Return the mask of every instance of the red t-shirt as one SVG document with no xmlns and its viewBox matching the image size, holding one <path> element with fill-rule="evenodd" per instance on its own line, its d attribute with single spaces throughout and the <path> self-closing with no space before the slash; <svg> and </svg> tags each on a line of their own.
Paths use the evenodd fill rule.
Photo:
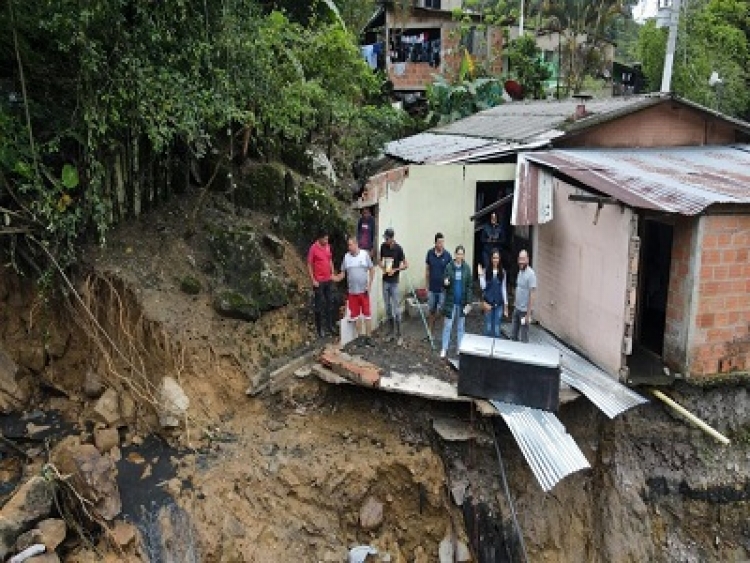
<svg viewBox="0 0 750 563">
<path fill-rule="evenodd" d="M 310 246 L 307 259 L 308 264 L 312 266 L 312 270 L 315 281 L 321 282 L 330 281 L 332 276 L 331 266 L 332 256 L 330 245 L 321 246 L 317 241 Z"/>
</svg>

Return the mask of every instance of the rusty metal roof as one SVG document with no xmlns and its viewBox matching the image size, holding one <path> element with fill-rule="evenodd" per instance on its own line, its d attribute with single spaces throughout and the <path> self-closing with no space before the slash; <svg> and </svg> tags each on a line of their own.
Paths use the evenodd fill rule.
<svg viewBox="0 0 750 563">
<path fill-rule="evenodd" d="M 502 141 L 509 143 L 522 143 L 560 136 L 573 126 L 577 129 L 584 128 L 664 102 L 668 98 L 660 96 L 636 96 L 632 97 L 616 97 L 582 102 L 575 99 L 514 102 L 502 104 L 433 130 L 436 133 L 450 135 L 462 135 Z M 587 116 L 574 121 L 573 117 L 579 104 L 585 106 Z"/>
<path fill-rule="evenodd" d="M 548 167 L 593 189 L 616 199 L 632 207 L 686 215 L 697 215 L 713 204 L 750 204 L 750 145 L 681 147 L 657 149 L 586 149 L 545 151 L 525 154 L 526 159 L 533 163 Z"/>
</svg>

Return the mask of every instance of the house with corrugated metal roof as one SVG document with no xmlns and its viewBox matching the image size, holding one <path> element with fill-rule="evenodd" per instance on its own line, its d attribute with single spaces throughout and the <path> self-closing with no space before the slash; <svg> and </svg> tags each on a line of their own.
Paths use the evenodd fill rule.
<svg viewBox="0 0 750 563">
<path fill-rule="evenodd" d="M 370 179 L 357 206 L 376 206 L 380 230 L 390 226 L 419 272 L 412 281 L 421 286 L 422 259 L 436 231 L 444 232 L 449 250 L 462 243 L 475 264 L 479 259 L 478 230 L 491 211 L 497 211 L 509 234 L 504 256 L 512 281 L 514 256 L 521 247 L 529 249 L 539 282 L 534 317 L 541 326 L 617 379 L 658 381 L 666 373 L 698 377 L 749 370 L 750 361 L 750 209 L 750 124 L 668 94 L 625 98 L 508 103 L 441 127 L 388 144 L 384 152 L 399 165 Z"/>
</svg>

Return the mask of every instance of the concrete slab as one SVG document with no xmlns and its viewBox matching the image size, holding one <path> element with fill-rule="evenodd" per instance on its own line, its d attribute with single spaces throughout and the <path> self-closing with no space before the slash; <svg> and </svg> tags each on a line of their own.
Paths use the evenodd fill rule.
<svg viewBox="0 0 750 563">
<path fill-rule="evenodd" d="M 466 441 L 473 440 L 484 443 L 492 443 L 491 437 L 478 429 L 473 427 L 469 422 L 455 418 L 442 417 L 436 418 L 432 421 L 433 430 L 445 441 Z"/>
</svg>

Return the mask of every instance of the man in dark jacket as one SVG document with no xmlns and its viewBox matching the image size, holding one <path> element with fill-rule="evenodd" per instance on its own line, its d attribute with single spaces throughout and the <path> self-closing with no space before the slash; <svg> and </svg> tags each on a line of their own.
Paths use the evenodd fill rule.
<svg viewBox="0 0 750 563">
<path fill-rule="evenodd" d="M 457 320 L 457 346 L 460 347 L 465 328 L 465 316 L 471 311 L 472 285 L 471 267 L 464 262 L 465 248 L 459 245 L 456 249 L 452 261 L 446 267 L 444 276 L 445 296 L 443 311 L 445 317 L 442 338 L 442 348 L 440 354 L 440 358 L 446 358 L 451 336 L 454 320 Z"/>
<path fill-rule="evenodd" d="M 364 207 L 361 212 L 361 215 L 358 221 L 357 228 L 357 242 L 360 249 L 364 250 L 369 254 L 371 258 L 374 258 L 375 243 L 375 220 L 369 207 Z"/>
<path fill-rule="evenodd" d="M 482 265 L 487 269 L 490 265 L 490 258 L 493 250 L 500 249 L 503 237 L 503 229 L 498 220 L 498 216 L 496 212 L 492 212 L 490 216 L 490 222 L 483 227 L 481 235 L 482 249 Z"/>
</svg>

